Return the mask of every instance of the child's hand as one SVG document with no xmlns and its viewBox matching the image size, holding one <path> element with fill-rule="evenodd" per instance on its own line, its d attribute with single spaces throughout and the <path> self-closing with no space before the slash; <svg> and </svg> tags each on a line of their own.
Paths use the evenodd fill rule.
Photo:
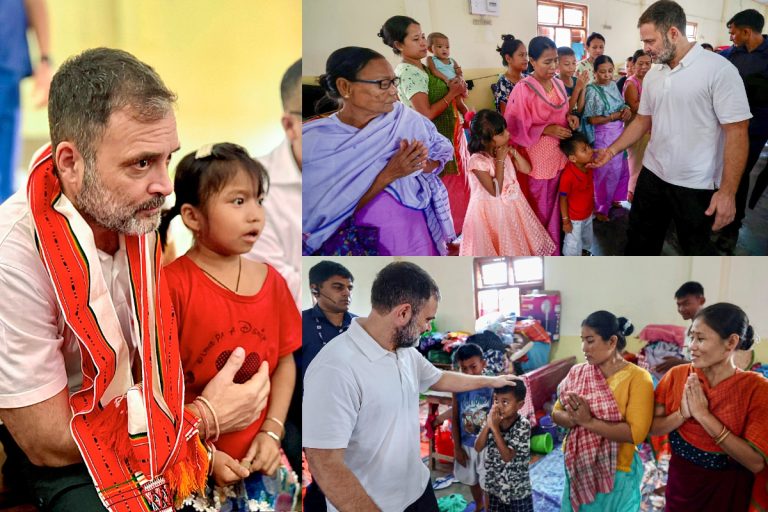
<svg viewBox="0 0 768 512">
<path fill-rule="evenodd" d="M 495 430 L 499 428 L 502 417 L 500 409 L 494 404 L 493 404 L 487 416 L 487 420 L 489 425 L 491 429 L 495 429 Z"/>
<path fill-rule="evenodd" d="M 273 439 L 263 432 L 259 432 L 254 438 L 248 451 L 243 459 L 243 463 L 250 462 L 250 470 L 253 472 L 258 471 L 269 476 L 273 476 L 279 467 L 280 461 L 280 453 L 279 444 Z"/>
<path fill-rule="evenodd" d="M 563 222 L 562 227 L 564 232 L 567 233 L 571 233 L 573 230 L 573 226 L 570 219 L 564 219 Z"/>
<path fill-rule="evenodd" d="M 454 450 L 455 459 L 461 466 L 466 467 L 468 460 L 468 456 L 462 445 L 461 445 Z"/>
<path fill-rule="evenodd" d="M 507 142 L 505 144 L 498 146 L 494 149 L 494 159 L 499 160 L 505 159 L 507 155 L 511 152 L 511 148 Z"/>
<path fill-rule="evenodd" d="M 213 466 L 213 474 L 216 484 L 223 487 L 234 484 L 249 476 L 250 472 L 248 468 L 242 465 L 223 451 L 216 451 Z"/>
<path fill-rule="evenodd" d="M 588 70 L 584 70 L 579 73 L 578 73 L 577 77 L 578 83 L 573 85 L 576 86 L 580 84 L 582 87 L 587 85 L 589 82 L 589 72 Z"/>
</svg>

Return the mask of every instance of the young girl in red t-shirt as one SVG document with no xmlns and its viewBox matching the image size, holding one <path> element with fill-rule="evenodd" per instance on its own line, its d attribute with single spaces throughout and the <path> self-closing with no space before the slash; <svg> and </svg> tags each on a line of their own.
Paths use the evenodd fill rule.
<svg viewBox="0 0 768 512">
<path fill-rule="evenodd" d="M 185 403 L 194 403 L 216 451 L 212 461 L 212 478 L 205 496 L 193 495 L 184 502 L 191 510 L 223 505 L 228 498 L 236 510 L 248 500 L 256 500 L 264 510 L 275 510 L 276 496 L 266 490 L 261 475 L 275 476 L 281 464 L 280 444 L 295 380 L 295 366 L 292 352 L 301 346 L 300 316 L 285 282 L 273 267 L 241 257 L 250 251 L 264 227 L 265 217 L 262 205 L 267 176 L 262 166 L 241 147 L 229 142 L 206 146 L 184 157 L 177 167 L 174 185 L 177 203 L 166 216 L 166 222 L 178 214 L 194 235 L 194 244 L 190 250 L 165 268 L 176 315 L 185 381 Z M 241 431 L 219 435 L 215 414 L 204 400 L 196 399 L 237 347 L 245 348 L 245 362 L 233 380 L 238 384 L 247 381 L 265 361 L 269 366 L 271 388 L 268 406 L 255 422 Z"/>
</svg>

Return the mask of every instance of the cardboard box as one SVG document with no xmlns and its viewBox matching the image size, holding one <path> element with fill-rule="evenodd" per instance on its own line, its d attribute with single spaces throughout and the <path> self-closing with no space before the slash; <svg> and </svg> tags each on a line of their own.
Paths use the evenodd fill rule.
<svg viewBox="0 0 768 512">
<path fill-rule="evenodd" d="M 520 296 L 520 318 L 533 318 L 539 321 L 549 334 L 552 341 L 559 341 L 560 337 L 561 305 L 560 291 L 546 291 L 546 290 Z"/>
</svg>

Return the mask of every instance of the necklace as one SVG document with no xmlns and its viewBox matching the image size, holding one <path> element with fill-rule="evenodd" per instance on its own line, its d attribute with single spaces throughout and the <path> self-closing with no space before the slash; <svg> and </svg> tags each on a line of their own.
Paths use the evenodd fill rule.
<svg viewBox="0 0 768 512">
<path fill-rule="evenodd" d="M 238 292 L 241 275 L 242 265 L 242 258 L 238 257 L 238 273 L 237 277 L 236 288 L 233 290 L 227 286 L 210 273 L 203 268 L 199 267 L 204 273 L 216 282 L 221 286 L 231 291 Z"/>
</svg>

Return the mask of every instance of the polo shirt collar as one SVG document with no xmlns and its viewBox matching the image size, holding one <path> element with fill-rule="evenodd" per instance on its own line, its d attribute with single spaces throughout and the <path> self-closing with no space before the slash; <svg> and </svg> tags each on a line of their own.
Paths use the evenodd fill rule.
<svg viewBox="0 0 768 512">
<path fill-rule="evenodd" d="M 319 304 L 316 303 L 311 309 L 312 316 L 331 325 L 333 325 L 327 318 L 324 313 L 319 307 Z M 342 323 L 342 327 L 346 327 L 349 326 L 352 319 L 352 315 L 348 311 L 344 313 Z"/>
<path fill-rule="evenodd" d="M 372 362 L 379 360 L 387 356 L 392 353 L 382 347 L 376 340 L 371 337 L 363 327 L 359 325 L 359 317 L 353 319 L 347 332 L 352 338 L 357 346 L 366 357 Z"/>
<path fill-rule="evenodd" d="M 321 320 L 326 320 L 327 322 L 327 319 L 317 303 L 312 307 L 311 311 L 313 316 Z"/>
<path fill-rule="evenodd" d="M 768 36 L 763 35 L 763 41 L 752 53 L 760 53 L 768 51 Z M 747 49 L 746 45 L 741 46 L 734 46 L 731 54 L 738 53 L 750 54 Z"/>
<path fill-rule="evenodd" d="M 768 51 L 768 35 L 763 35 L 763 43 L 757 47 L 755 51 L 763 52 Z"/>
<path fill-rule="evenodd" d="M 694 61 L 706 51 L 705 49 L 698 44 L 694 44 L 693 46 L 680 61 L 678 65 L 684 68 L 690 67 Z"/>
</svg>

